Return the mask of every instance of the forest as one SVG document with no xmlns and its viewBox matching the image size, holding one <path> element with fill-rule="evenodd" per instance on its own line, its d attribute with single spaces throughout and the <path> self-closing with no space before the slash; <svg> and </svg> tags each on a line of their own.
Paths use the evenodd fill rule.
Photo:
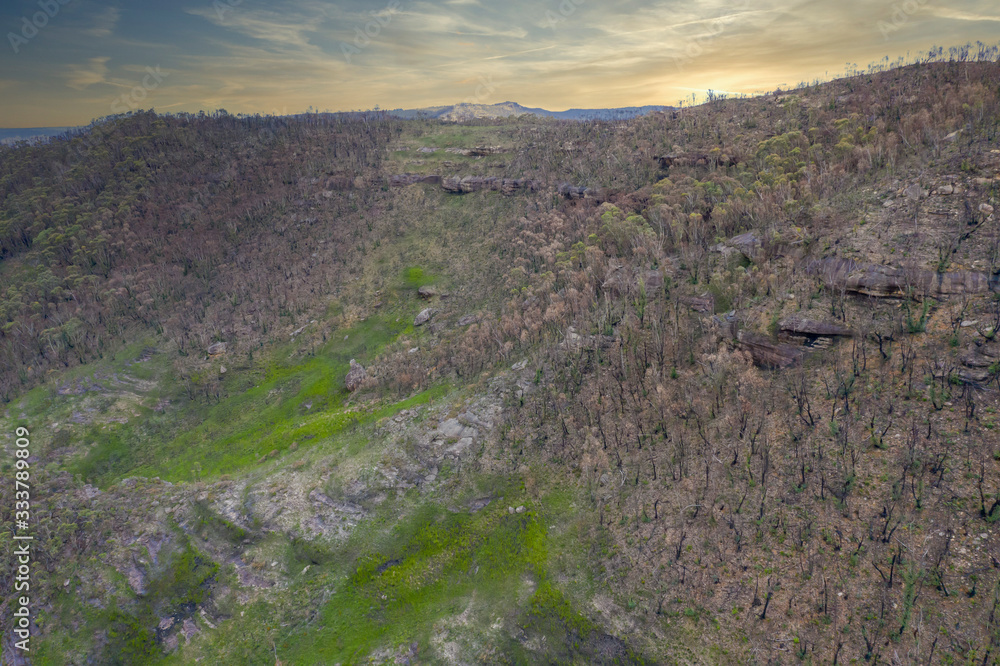
<svg viewBox="0 0 1000 666">
<path fill-rule="evenodd" d="M 625 120 L 573 121 L 535 117 L 467 120 L 400 119 L 383 112 L 282 117 L 129 113 L 48 142 L 0 147 L 0 429 L 11 452 L 17 426 L 32 430 L 38 606 L 33 663 L 733 663 L 1000 663 L 1000 225 L 1000 64 L 996 48 L 979 45 L 751 98 L 727 98 Z M 13 562 L 11 487 L 2 487 L 3 556 Z M 13 602 L 10 567 L 2 569 L 5 608 Z"/>
</svg>

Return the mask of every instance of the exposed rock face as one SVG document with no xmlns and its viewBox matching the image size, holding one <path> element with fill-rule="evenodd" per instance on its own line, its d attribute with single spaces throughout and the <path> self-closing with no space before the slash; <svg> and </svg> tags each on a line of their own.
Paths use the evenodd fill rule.
<svg viewBox="0 0 1000 666">
<path fill-rule="evenodd" d="M 722 253 L 727 258 L 738 252 L 750 260 L 755 260 L 759 257 L 762 243 L 755 233 L 751 232 L 747 232 L 733 237 L 726 241 L 713 246 L 709 249 Z"/>
<path fill-rule="evenodd" d="M 427 175 L 407 173 L 391 175 L 389 179 L 389 184 L 394 187 L 403 187 L 415 184 L 421 184 L 440 185 L 446 192 L 454 194 L 462 194 L 486 190 L 491 191 L 498 191 L 507 196 L 519 191 L 535 192 L 543 186 L 540 181 L 529 179 L 515 179 L 486 176 L 444 177 L 438 174 Z"/>
<path fill-rule="evenodd" d="M 849 259 L 827 258 L 812 262 L 807 268 L 807 272 L 819 275 L 829 288 L 842 288 L 852 292 L 881 297 L 900 298 L 910 294 L 920 297 L 986 293 L 991 290 L 1000 293 L 1000 279 L 982 273 L 967 271 L 941 273 L 913 268 L 899 268 L 874 264 L 862 264 Z"/>
<path fill-rule="evenodd" d="M 581 335 L 576 331 L 575 327 L 570 326 L 567 330 L 566 336 L 563 345 L 565 348 L 577 350 L 594 350 L 611 348 L 615 344 L 616 340 L 615 336 L 601 335 Z"/>
<path fill-rule="evenodd" d="M 737 336 L 740 345 L 749 351 L 755 363 L 760 366 L 774 368 L 783 368 L 791 366 L 801 360 L 805 353 L 802 348 L 782 343 L 775 343 L 763 335 L 745 331 L 740 331 Z"/>
<path fill-rule="evenodd" d="M 558 186 L 558 194 L 570 199 L 581 199 L 586 197 L 591 192 L 590 188 L 579 186 L 574 186 L 567 183 L 563 183 Z"/>
<path fill-rule="evenodd" d="M 398 187 L 421 183 L 427 184 L 440 185 L 442 180 L 442 175 L 408 174 L 397 174 L 390 177 L 390 185 Z"/>
<path fill-rule="evenodd" d="M 957 369 L 957 378 L 964 383 L 971 384 L 990 382 L 994 376 L 992 372 L 1000 361 L 1000 343 L 993 341 L 975 342 L 960 358 L 961 363 L 966 367 Z"/>
<path fill-rule="evenodd" d="M 437 310 L 430 308 L 426 308 L 419 313 L 416 317 L 414 321 L 414 326 L 420 326 L 426 323 L 436 314 Z"/>
<path fill-rule="evenodd" d="M 499 146 L 481 146 L 468 149 L 462 148 L 447 148 L 445 152 L 466 156 L 479 157 L 503 153 L 504 151 L 503 147 Z"/>
<path fill-rule="evenodd" d="M 739 161 L 725 152 L 715 157 L 703 153 L 691 152 L 683 152 L 675 151 L 675 152 L 660 156 L 654 158 L 661 169 L 668 170 L 672 167 L 701 166 L 707 166 L 714 161 L 716 163 L 721 166 L 735 166 Z"/>
<path fill-rule="evenodd" d="M 127 578 L 129 585 L 137 595 L 141 596 L 146 594 L 146 577 L 144 573 L 137 563 L 134 558 L 127 572 Z"/>
<path fill-rule="evenodd" d="M 680 303 L 697 312 L 710 313 L 714 311 L 714 298 L 710 295 L 704 295 L 699 297 L 680 297 L 679 299 Z"/>
<path fill-rule="evenodd" d="M 190 618 L 186 618 L 183 623 L 181 633 L 184 636 L 186 643 L 190 643 L 192 638 L 199 630 L 195 622 Z"/>
<path fill-rule="evenodd" d="M 458 194 L 474 192 L 484 190 L 499 191 L 504 194 L 511 194 L 520 190 L 535 191 L 541 186 L 538 181 L 527 179 L 507 179 L 496 177 L 467 176 L 462 178 L 456 177 L 444 178 L 441 184 L 446 192 Z"/>
<path fill-rule="evenodd" d="M 779 330 L 796 335 L 813 336 L 853 336 L 852 330 L 840 324 L 808 318 L 801 314 L 795 314 L 779 322 Z"/>
<path fill-rule="evenodd" d="M 571 200 L 588 199 L 593 199 L 599 202 L 605 202 L 608 197 L 607 192 L 602 189 L 598 189 L 581 186 L 575 186 L 568 183 L 561 183 L 557 189 L 559 194 L 564 197 Z"/>
<path fill-rule="evenodd" d="M 654 269 L 646 270 L 642 277 L 644 286 L 647 293 L 652 293 L 660 291 L 664 288 L 665 280 L 662 272 Z"/>
<path fill-rule="evenodd" d="M 337 191 L 348 190 L 353 188 L 355 184 L 355 177 L 345 174 L 338 174 L 327 179 L 325 183 L 325 190 Z"/>
<path fill-rule="evenodd" d="M 353 392 L 361 388 L 367 378 L 367 373 L 364 367 L 359 364 L 353 359 L 350 360 L 350 369 L 345 378 L 345 385 L 348 391 Z"/>
</svg>

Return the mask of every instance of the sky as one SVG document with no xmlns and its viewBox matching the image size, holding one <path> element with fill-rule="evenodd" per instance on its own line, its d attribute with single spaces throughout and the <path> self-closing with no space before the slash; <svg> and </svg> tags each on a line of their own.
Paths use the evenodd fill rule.
<svg viewBox="0 0 1000 666">
<path fill-rule="evenodd" d="M 995 0 L 702 0 L 434 0 L 388 0 L 327 2 L 323 0 L 0 0 L 0 127 L 78 126 L 108 115 L 146 108 L 168 113 L 225 110 L 231 113 L 287 114 L 308 111 L 413 108 L 469 102 L 486 104 L 507 101 L 554 110 L 687 103 L 704 97 L 706 90 L 752 94 L 840 76 L 854 66 L 863 69 L 886 58 L 915 57 L 932 47 L 981 42 L 996 44 L 1000 35 L 1000 8 Z"/>
</svg>

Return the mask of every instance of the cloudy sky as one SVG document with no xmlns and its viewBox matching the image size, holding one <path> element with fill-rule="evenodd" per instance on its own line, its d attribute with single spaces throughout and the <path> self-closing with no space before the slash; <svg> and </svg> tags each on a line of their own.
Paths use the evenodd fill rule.
<svg viewBox="0 0 1000 666">
<path fill-rule="evenodd" d="M 233 113 L 293 113 L 301 111 L 420 107 L 470 101 L 489 103 L 509 100 L 550 109 L 677 103 L 708 90 L 751 93 L 842 75 L 848 67 L 916 55 L 935 45 L 947 47 L 981 40 L 994 45 L 1000 33 L 1000 9 L 995 0 L 702 0 L 388 0 L 328 2 L 324 0 L 31 0 L 0 0 L 0 127 L 68 126 L 139 107 L 165 112 L 225 109 Z"/>
</svg>

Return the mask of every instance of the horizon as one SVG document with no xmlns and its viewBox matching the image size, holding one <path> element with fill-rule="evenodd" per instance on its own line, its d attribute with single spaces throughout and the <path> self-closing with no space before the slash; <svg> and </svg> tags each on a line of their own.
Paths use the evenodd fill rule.
<svg viewBox="0 0 1000 666">
<path fill-rule="evenodd" d="M 490 107 L 509 105 L 516 105 L 529 110 L 538 110 L 556 114 L 577 111 L 607 111 L 649 108 L 671 109 L 690 108 L 711 102 L 709 95 L 715 94 L 717 99 L 749 99 L 778 92 L 786 92 L 854 77 L 908 67 L 929 62 L 943 62 L 949 60 L 943 47 L 938 47 L 938 56 L 935 60 L 933 47 L 927 51 L 918 53 L 915 60 L 897 60 L 889 63 L 887 56 L 882 61 L 869 63 L 866 68 L 847 71 L 838 76 L 810 81 L 802 81 L 795 85 L 779 85 L 774 89 L 739 92 L 705 89 L 706 96 L 693 95 L 686 100 L 682 99 L 675 103 L 626 104 L 619 106 L 591 107 L 574 105 L 563 108 L 549 108 L 520 103 L 514 100 L 491 102 L 479 102 L 466 100 L 450 103 L 433 103 L 418 108 L 390 107 L 377 104 L 372 107 L 361 109 L 340 109 L 336 110 L 312 108 L 286 113 L 267 113 L 235 112 L 222 108 L 172 112 L 138 106 L 122 114 L 111 114 L 92 118 L 85 123 L 77 125 L 25 126 L 0 126 L 1 131 L 32 130 L 64 130 L 68 131 L 84 129 L 107 118 L 141 112 L 150 112 L 165 116 L 204 113 L 209 115 L 222 112 L 231 115 L 292 117 L 309 114 L 347 114 L 396 111 L 415 112 L 446 108 L 454 108 L 464 105 Z M 963 48 L 971 50 L 972 44 L 968 43 L 961 46 L 951 46 L 952 56 Z M 995 45 L 989 45 L 979 42 L 979 46 L 991 46 L 995 49 L 1000 49 L 1000 41 Z M 975 61 L 974 56 L 970 55 L 969 61 Z M 921 56 L 929 58 L 921 61 Z"/>
<path fill-rule="evenodd" d="M 690 105 L 713 89 L 729 95 L 747 95 L 841 77 L 862 63 L 902 63 L 933 47 L 995 42 L 1000 13 L 986 0 L 965 0 L 941 8 L 922 1 L 873 5 L 856 0 L 834 8 L 784 0 L 712 0 L 692 6 L 673 1 L 635 1 L 611 8 L 586 0 L 565 0 L 538 5 L 515 1 L 496 8 L 474 0 L 356 2 L 336 5 L 318 0 L 285 0 L 274 6 L 248 0 L 201 1 L 172 6 L 143 6 L 133 0 L 36 0 L 13 3 L 0 9 L 6 44 L 0 50 L 1 126 L 7 128 L 80 127 L 98 118 L 141 109 L 169 112 L 292 115 L 312 109 L 333 112 L 380 108 L 413 109 L 469 103 L 492 104 L 511 99 L 526 107 L 553 110 Z"/>
</svg>

